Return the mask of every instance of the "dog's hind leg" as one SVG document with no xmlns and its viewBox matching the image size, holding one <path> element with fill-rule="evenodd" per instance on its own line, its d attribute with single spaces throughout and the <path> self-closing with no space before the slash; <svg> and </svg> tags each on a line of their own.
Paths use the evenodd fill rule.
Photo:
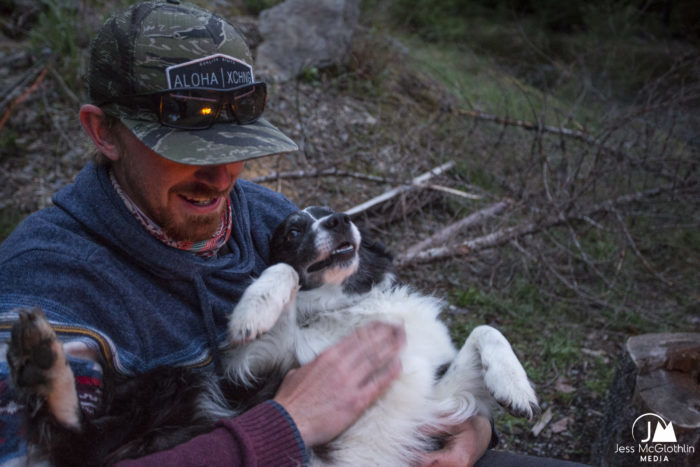
<svg viewBox="0 0 700 467">
<path fill-rule="evenodd" d="M 532 417 L 534 412 L 539 412 L 536 395 L 524 369 L 506 338 L 497 330 L 490 326 L 483 325 L 475 328 L 467 339 L 467 343 L 474 346 L 480 356 L 484 374 L 484 382 L 489 391 L 497 401 L 514 415 Z"/>
<path fill-rule="evenodd" d="M 68 428 L 80 429 L 81 413 L 73 373 L 68 363 L 61 343 L 46 319 L 42 309 L 18 309 L 19 319 L 13 326 L 7 356 L 8 363 L 10 367 L 13 384 L 18 392 L 19 399 L 26 404 L 31 416 L 36 414 L 46 404 L 49 412 L 60 424 Z"/>
<path fill-rule="evenodd" d="M 505 337 L 497 330 L 490 326 L 482 325 L 474 329 L 443 377 L 438 383 L 438 389 L 443 396 L 450 394 L 456 395 L 457 401 L 461 398 L 468 404 L 473 402 L 475 411 L 484 414 L 488 413 L 488 400 L 492 397 L 514 415 L 532 417 L 534 411 L 538 411 L 537 398 L 534 390 L 528 379 L 525 371 Z"/>
</svg>

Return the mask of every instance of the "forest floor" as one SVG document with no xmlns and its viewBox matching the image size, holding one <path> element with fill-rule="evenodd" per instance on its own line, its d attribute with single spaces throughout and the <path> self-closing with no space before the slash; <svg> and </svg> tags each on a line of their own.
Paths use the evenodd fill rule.
<svg viewBox="0 0 700 467">
<path fill-rule="evenodd" d="M 458 249 L 439 261 L 401 266 L 400 277 L 419 289 L 446 299 L 445 318 L 457 343 L 478 323 L 494 324 L 507 336 L 527 369 L 540 398 L 542 414 L 532 422 L 497 412 L 496 421 L 503 449 L 587 462 L 604 417 L 606 392 L 628 336 L 662 331 L 700 331 L 698 272 L 699 255 L 697 161 L 699 104 L 667 89 L 644 103 L 629 98 L 560 98 L 478 50 L 465 46 L 437 47 L 397 33 L 380 32 L 366 23 L 358 34 L 350 65 L 331 70 L 310 70 L 294 82 L 272 84 L 266 116 L 301 146 L 297 153 L 255 160 L 246 166 L 245 179 L 281 174 L 264 184 L 285 194 L 299 205 L 317 204 L 345 211 L 396 187 L 409 185 L 414 178 L 452 160 L 452 169 L 430 179 L 431 187 L 414 188 L 355 218 L 398 254 L 455 221 L 503 201 L 506 209 L 450 238 L 451 245 L 533 223 L 538 228 L 468 252 Z M 37 53 L 27 37 L 0 37 L 0 89 L 5 90 L 0 109 L 7 117 L 0 128 L 0 241 L 27 214 L 51 204 L 51 195 L 70 181 L 89 159 L 90 145 L 76 117 L 85 93 L 76 74 L 66 74 L 62 58 Z M 544 125 L 579 130 L 578 138 L 543 130 Z M 565 222 L 547 225 L 547 213 L 569 214 Z M 85 41 L 78 40 L 77 67 L 84 66 Z M 620 201 L 595 212 L 584 209 L 609 200 Z M 256 19 L 248 17 L 240 21 L 254 36 Z M 658 101 L 677 99 L 672 112 Z M 685 97 L 697 90 L 683 80 Z M 620 198 L 629 194 L 640 194 L 631 204 Z M 303 171 L 296 179 L 284 172 Z M 668 189 L 655 176 L 675 185 Z M 643 150 L 655 157 L 638 157 Z"/>
</svg>

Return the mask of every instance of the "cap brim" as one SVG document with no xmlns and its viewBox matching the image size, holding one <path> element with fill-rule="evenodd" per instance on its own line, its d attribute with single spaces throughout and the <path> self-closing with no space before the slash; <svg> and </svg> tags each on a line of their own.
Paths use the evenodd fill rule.
<svg viewBox="0 0 700 467">
<path fill-rule="evenodd" d="M 151 122 L 126 118 L 121 118 L 122 122 L 147 146 L 165 158 L 179 163 L 193 165 L 217 165 L 247 160 L 265 156 L 295 151 L 299 148 L 294 142 L 264 118 L 259 118 L 255 123 L 243 125 L 227 123 L 217 123 L 208 129 L 200 130 L 186 130 L 176 129 L 161 125 L 159 122 Z"/>
</svg>

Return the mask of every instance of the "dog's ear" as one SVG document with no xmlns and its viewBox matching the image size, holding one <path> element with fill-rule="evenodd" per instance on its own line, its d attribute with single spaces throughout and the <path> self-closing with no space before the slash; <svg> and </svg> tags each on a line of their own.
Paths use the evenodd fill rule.
<svg viewBox="0 0 700 467">
<path fill-rule="evenodd" d="M 373 238 L 370 232 L 364 228 L 359 228 L 361 236 L 361 250 L 366 250 L 371 253 L 371 254 L 388 261 L 393 264 L 394 256 L 392 252 L 380 241 Z"/>
<path fill-rule="evenodd" d="M 393 265 L 394 256 L 392 252 L 380 241 L 376 240 L 368 239 L 363 235 L 361 245 L 361 249 L 377 257 L 377 258 L 392 264 Z"/>
</svg>

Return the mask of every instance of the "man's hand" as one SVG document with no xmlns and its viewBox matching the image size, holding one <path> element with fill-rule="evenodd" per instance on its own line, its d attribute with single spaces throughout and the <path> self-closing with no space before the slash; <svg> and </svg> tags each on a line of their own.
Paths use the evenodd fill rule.
<svg viewBox="0 0 700 467">
<path fill-rule="evenodd" d="M 440 450 L 426 454 L 423 460 L 423 466 L 437 467 L 442 466 L 473 466 L 485 453 L 491 440 L 492 430 L 490 421 L 485 417 L 476 414 L 461 424 L 445 428 L 440 434 L 448 436 L 445 447 Z"/>
<path fill-rule="evenodd" d="M 399 353 L 405 342 L 404 327 L 377 322 L 359 329 L 319 355 L 315 360 L 304 366 L 288 373 L 274 399 L 287 410 L 295 422 L 306 445 L 312 447 L 329 442 L 348 428 L 388 387 L 401 371 Z"/>
</svg>

